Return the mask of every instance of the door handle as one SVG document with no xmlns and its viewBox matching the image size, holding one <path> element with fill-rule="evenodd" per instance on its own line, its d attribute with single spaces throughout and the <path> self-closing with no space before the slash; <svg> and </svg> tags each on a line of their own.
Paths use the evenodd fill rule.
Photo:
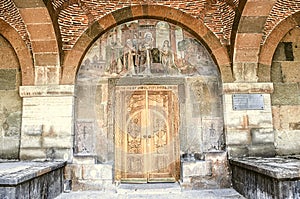
<svg viewBox="0 0 300 199">
<path fill-rule="evenodd" d="M 148 135 L 148 138 L 151 138 L 151 135 Z"/>
</svg>

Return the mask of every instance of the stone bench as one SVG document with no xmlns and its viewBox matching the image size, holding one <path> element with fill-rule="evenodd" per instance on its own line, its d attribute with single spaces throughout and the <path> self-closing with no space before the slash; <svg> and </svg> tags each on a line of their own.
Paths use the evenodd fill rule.
<svg viewBox="0 0 300 199">
<path fill-rule="evenodd" d="M 232 170 L 232 178 L 233 188 L 243 195 L 247 198 L 252 199 L 261 198 L 259 199 L 280 198 L 300 198 L 300 156 L 294 156 L 292 157 L 285 157 L 263 158 L 253 157 L 233 159 L 230 162 Z"/>
<path fill-rule="evenodd" d="M 33 198 L 37 199 L 42 198 L 46 198 L 51 199 L 56 197 L 63 192 L 63 170 L 66 164 L 65 162 L 0 162 L 0 199 L 23 198 Z"/>
</svg>

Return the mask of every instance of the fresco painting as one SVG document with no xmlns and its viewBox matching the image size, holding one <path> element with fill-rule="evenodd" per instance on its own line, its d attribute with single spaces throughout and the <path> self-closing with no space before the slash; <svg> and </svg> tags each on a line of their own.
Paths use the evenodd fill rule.
<svg viewBox="0 0 300 199">
<path fill-rule="evenodd" d="M 189 33 L 176 26 L 163 21 L 151 20 L 140 20 L 136 21 L 130 22 L 118 26 L 101 36 L 92 46 L 85 57 L 81 65 L 78 80 L 83 81 L 87 79 L 93 79 L 101 77 L 136 76 L 177 76 L 188 75 L 192 76 L 199 75 L 218 75 L 217 69 L 206 49 Z"/>
</svg>

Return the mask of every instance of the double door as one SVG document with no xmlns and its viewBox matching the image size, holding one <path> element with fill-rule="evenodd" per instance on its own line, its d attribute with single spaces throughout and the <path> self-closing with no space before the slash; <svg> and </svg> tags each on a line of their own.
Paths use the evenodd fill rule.
<svg viewBox="0 0 300 199">
<path fill-rule="evenodd" d="M 115 102 L 114 126 L 115 136 L 115 180 L 125 182 L 145 183 L 150 182 L 170 182 L 177 181 L 179 177 L 180 164 L 179 151 L 178 123 L 179 119 L 178 114 L 177 86 L 158 86 L 145 85 L 141 86 L 124 86 L 116 87 Z"/>
</svg>

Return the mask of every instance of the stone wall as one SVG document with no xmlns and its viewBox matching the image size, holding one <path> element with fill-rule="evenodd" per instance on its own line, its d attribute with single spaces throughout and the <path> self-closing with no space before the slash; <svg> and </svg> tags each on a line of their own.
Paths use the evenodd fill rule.
<svg viewBox="0 0 300 199">
<path fill-rule="evenodd" d="M 24 86 L 20 87 L 20 94 L 23 99 L 22 135 L 20 150 L 20 159 L 25 160 L 32 160 L 36 159 L 43 160 L 51 160 L 55 159 L 60 160 L 70 161 L 73 153 L 73 122 L 74 86 L 63 85 L 65 86 Z"/>
<path fill-rule="evenodd" d="M 270 83 L 229 83 L 223 85 L 224 98 L 224 117 L 226 140 L 226 145 L 230 158 L 234 157 L 253 156 L 275 156 L 274 141 L 274 137 L 272 115 L 270 93 L 273 93 L 273 85 Z M 260 94 L 262 98 L 263 103 L 254 102 L 254 105 L 262 105 L 262 107 L 257 107 L 248 109 L 247 106 L 235 109 L 235 103 L 233 99 L 235 94 Z M 251 102 L 247 102 L 245 105 Z"/>
<path fill-rule="evenodd" d="M 9 42 L 0 35 L 0 159 L 19 159 L 20 128 L 21 130 L 21 110 L 22 108 L 21 99 L 18 94 L 18 90 L 20 85 L 20 80 L 19 63 L 15 53 Z"/>
<path fill-rule="evenodd" d="M 73 191 L 96 190 L 107 191 L 107 190 L 111 191 L 115 191 L 115 186 L 113 182 L 113 166 L 109 164 L 97 164 L 96 158 L 92 156 L 86 156 L 75 155 L 72 164 L 68 164 L 65 169 L 64 174 L 64 179 L 70 183 L 70 187 Z"/>
<path fill-rule="evenodd" d="M 281 41 L 278 45 L 275 53 L 273 59 L 271 71 L 271 77 L 274 84 L 274 92 L 272 95 L 272 108 L 275 133 L 275 145 L 277 154 L 281 155 L 286 154 L 295 154 L 300 153 L 299 142 L 300 144 L 300 117 L 299 119 L 300 111 L 300 78 L 299 80 L 300 72 L 300 48 L 300 42 L 299 38 L 300 34 L 300 28 L 298 27 L 290 31 Z"/>
<path fill-rule="evenodd" d="M 227 157 L 227 152 L 220 152 L 216 151 L 214 152 L 209 152 L 205 154 L 205 160 L 188 161 L 182 160 L 181 165 L 182 170 L 181 177 L 181 181 L 180 181 L 182 188 L 186 190 L 193 189 L 210 189 L 227 188 L 231 186 L 231 181 L 229 163 Z"/>
</svg>

